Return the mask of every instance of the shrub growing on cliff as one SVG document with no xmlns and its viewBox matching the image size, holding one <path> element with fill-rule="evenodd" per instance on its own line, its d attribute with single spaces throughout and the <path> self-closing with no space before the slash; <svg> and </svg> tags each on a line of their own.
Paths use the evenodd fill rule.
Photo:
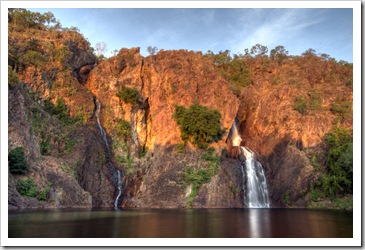
<svg viewBox="0 0 365 250">
<path fill-rule="evenodd" d="M 353 118 L 352 117 L 352 103 L 350 102 L 345 101 L 343 102 L 336 101 L 336 102 L 332 104 L 330 109 L 332 113 L 338 115 L 341 120 L 341 122 L 343 122 L 347 119 Z"/>
<path fill-rule="evenodd" d="M 209 182 L 210 178 L 210 177 L 206 170 L 202 169 L 193 170 L 190 166 L 184 174 L 184 185 L 191 185 L 191 192 L 188 198 L 188 200 L 187 207 L 191 207 L 192 205 L 193 200 L 197 194 L 198 191 L 202 184 L 207 183 Z"/>
<path fill-rule="evenodd" d="M 117 125 L 116 130 L 117 135 L 123 137 L 125 141 L 128 141 L 130 139 L 131 135 L 131 127 L 130 123 L 124 120 L 125 119 L 120 119 Z"/>
<path fill-rule="evenodd" d="M 307 111 L 307 103 L 303 96 L 297 96 L 295 102 L 293 106 L 293 109 L 296 110 L 302 114 L 305 114 Z"/>
<path fill-rule="evenodd" d="M 24 151 L 22 147 L 16 147 L 10 151 L 8 155 L 9 167 L 10 173 L 15 174 L 22 174 L 26 173 L 27 169 L 28 169 L 28 165 L 25 159 L 24 155 Z"/>
<path fill-rule="evenodd" d="M 48 183 L 47 187 L 41 190 L 38 190 L 37 186 L 32 178 L 28 178 L 24 180 L 23 179 L 19 179 L 16 183 L 16 188 L 20 195 L 24 196 L 29 197 L 37 198 L 37 200 L 42 201 L 44 201 L 48 199 L 50 188 L 52 185 L 52 183 Z"/>
<path fill-rule="evenodd" d="M 8 66 L 8 84 L 9 86 L 13 86 L 20 81 L 19 80 L 19 79 L 17 74 L 12 68 L 9 64 Z"/>
<path fill-rule="evenodd" d="M 201 148 L 205 148 L 207 144 L 212 142 L 217 141 L 221 138 L 225 131 L 224 129 L 221 129 L 220 124 L 221 114 L 216 110 L 212 110 L 206 107 L 197 104 L 193 104 L 190 108 L 186 108 L 182 106 L 176 106 L 173 116 L 177 123 L 180 127 L 181 137 L 184 141 L 191 140 L 193 144 L 197 145 Z"/>
<path fill-rule="evenodd" d="M 38 190 L 36 185 L 33 179 L 29 178 L 24 180 L 20 179 L 16 182 L 16 188 L 20 195 L 30 197 L 36 197 L 38 194 Z"/>
<path fill-rule="evenodd" d="M 139 99 L 139 94 L 138 90 L 134 88 L 130 88 L 123 85 L 121 90 L 118 91 L 116 95 L 118 97 L 123 101 L 127 103 L 130 103 L 134 105 L 138 103 Z"/>
<path fill-rule="evenodd" d="M 42 66 L 44 63 L 48 61 L 47 57 L 46 57 L 40 53 L 36 51 L 29 50 L 21 58 L 23 62 L 27 65 L 29 65 L 30 64 L 35 66 L 38 67 Z"/>
</svg>

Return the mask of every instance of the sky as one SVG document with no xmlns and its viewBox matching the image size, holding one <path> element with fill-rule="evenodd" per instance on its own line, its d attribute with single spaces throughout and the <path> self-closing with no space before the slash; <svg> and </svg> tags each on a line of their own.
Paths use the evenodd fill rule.
<svg viewBox="0 0 365 250">
<path fill-rule="evenodd" d="M 283 45 L 290 55 L 300 55 L 310 47 L 318 53 L 326 53 L 338 60 L 353 61 L 353 16 L 352 9 L 324 8 L 309 9 L 303 8 L 280 8 L 276 9 L 244 8 L 219 9 L 209 8 L 173 8 L 169 9 L 161 8 L 146 9 L 126 8 L 101 8 L 77 9 L 48 8 L 46 9 L 28 9 L 33 11 L 44 12 L 51 11 L 64 27 L 77 27 L 80 31 L 90 42 L 94 49 L 97 42 L 106 42 L 108 51 L 104 55 L 108 57 L 112 55 L 112 50 L 124 48 L 139 47 L 142 55 L 148 55 L 146 50 L 148 46 L 155 46 L 159 49 L 169 50 L 174 49 L 183 49 L 206 52 L 210 50 L 216 53 L 227 49 L 236 54 L 243 53 L 245 48 L 249 49 L 256 44 L 267 46 L 269 51 L 279 45 Z"/>
</svg>

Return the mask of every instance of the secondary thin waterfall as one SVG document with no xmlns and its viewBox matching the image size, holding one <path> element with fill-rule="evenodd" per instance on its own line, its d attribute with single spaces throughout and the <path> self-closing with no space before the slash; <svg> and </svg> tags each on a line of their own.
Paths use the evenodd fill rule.
<svg viewBox="0 0 365 250">
<path fill-rule="evenodd" d="M 249 148 L 240 146 L 242 140 L 238 132 L 235 121 L 233 125 L 230 136 L 232 148 L 237 148 L 240 156 L 244 155 L 246 160 L 241 163 L 241 167 L 243 176 L 246 180 L 244 188 L 245 192 L 245 202 L 248 207 L 253 208 L 269 208 L 270 206 L 268 194 L 268 189 L 266 179 L 262 165 L 255 159 L 255 155 Z"/>
<path fill-rule="evenodd" d="M 95 114 L 97 122 L 98 127 L 102 136 L 106 150 L 107 158 L 107 166 L 110 172 L 112 177 L 112 181 L 116 189 L 117 195 L 114 202 L 114 207 L 118 209 L 119 202 L 122 192 L 122 181 L 121 172 L 116 168 L 114 166 L 110 160 L 111 154 L 111 153 L 108 141 L 106 135 L 105 130 L 101 127 L 99 116 L 101 108 L 101 104 L 97 98 L 95 101 L 96 106 L 96 110 Z"/>
</svg>

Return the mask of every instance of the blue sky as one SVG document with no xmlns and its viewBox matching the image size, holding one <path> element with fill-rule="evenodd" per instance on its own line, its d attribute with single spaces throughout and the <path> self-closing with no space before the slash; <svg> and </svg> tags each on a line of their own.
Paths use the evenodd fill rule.
<svg viewBox="0 0 365 250">
<path fill-rule="evenodd" d="M 282 45 L 288 50 L 290 55 L 299 55 L 309 48 L 313 48 L 319 53 L 326 53 L 338 60 L 353 61 L 353 16 L 352 9 L 336 9 L 322 8 L 310 9 L 300 8 L 260 9 L 256 8 L 248 9 L 198 9 L 188 8 L 164 9 L 160 8 L 152 9 L 119 8 L 109 9 L 105 8 L 75 9 L 47 8 L 49 9 L 31 9 L 29 10 L 41 12 L 51 11 L 64 27 L 76 26 L 80 31 L 88 39 L 94 48 L 97 42 L 106 42 L 108 51 L 104 55 L 110 56 L 112 50 L 121 48 L 140 47 L 142 55 L 147 55 L 146 50 L 148 46 L 155 46 L 159 49 L 185 49 L 205 52 L 210 49 L 216 53 L 222 50 L 229 49 L 233 53 L 243 53 L 245 47 L 249 49 L 257 43 L 267 46 L 269 51 L 278 45 Z"/>
</svg>

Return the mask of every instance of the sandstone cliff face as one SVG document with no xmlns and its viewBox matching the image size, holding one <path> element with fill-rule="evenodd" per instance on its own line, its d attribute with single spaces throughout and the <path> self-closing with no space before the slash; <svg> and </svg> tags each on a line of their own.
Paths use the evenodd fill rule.
<svg viewBox="0 0 365 250">
<path fill-rule="evenodd" d="M 310 185 L 318 178 L 318 174 L 314 169 L 310 158 L 314 155 L 324 163 L 326 159 L 321 156 L 324 150 L 323 139 L 325 134 L 329 132 L 334 125 L 338 123 L 339 119 L 331 110 L 331 104 L 339 100 L 339 92 L 343 101 L 352 102 L 352 88 L 339 81 L 304 79 L 305 73 L 300 71 L 305 70 L 305 66 L 289 64 L 282 67 L 263 74 L 258 68 L 252 78 L 252 84 L 246 87 L 240 97 L 241 103 L 237 118 L 240 124 L 240 133 L 243 139 L 242 144 L 252 149 L 258 156 L 267 174 L 272 206 L 285 207 L 284 196 L 287 192 L 294 206 L 305 206 L 305 194 L 309 191 Z M 293 108 L 298 95 L 307 101 L 307 110 L 303 115 Z M 342 121 L 342 126 L 352 128 L 352 117 Z M 323 70 L 322 76 L 328 74 L 329 69 L 315 69 L 318 71 Z M 323 61 L 317 68 L 323 67 Z"/>
<path fill-rule="evenodd" d="M 164 146 L 181 143 L 179 128 L 172 116 L 176 105 L 182 105 L 188 107 L 193 104 L 195 100 L 200 104 L 212 109 L 217 109 L 222 115 L 221 125 L 228 130 L 232 125 L 239 106 L 238 100 L 229 90 L 227 84 L 217 73 L 212 62 L 203 59 L 201 53 L 182 51 L 160 51 L 157 55 L 144 58 L 140 56 L 138 47 L 134 49 L 123 49 L 114 57 L 103 62 L 91 71 L 86 85 L 95 95 L 103 105 L 105 110 L 101 116 L 104 125 L 109 134 L 113 135 L 117 120 L 122 118 L 130 122 L 137 132 L 139 144 L 153 150 L 156 145 Z M 140 102 L 136 108 L 128 103 L 123 103 L 116 95 L 122 86 L 132 87 L 138 90 L 140 94 Z"/>
<path fill-rule="evenodd" d="M 49 115 L 40 109 L 38 104 L 32 100 L 25 87 L 18 86 L 18 88 L 9 90 L 9 118 L 8 133 L 9 139 L 8 143 L 9 151 L 16 147 L 22 147 L 25 152 L 25 158 L 29 165 L 29 169 L 26 175 L 13 175 L 9 173 L 8 193 L 9 197 L 9 209 L 49 207 L 90 207 L 92 203 L 91 195 L 81 188 L 78 183 L 74 174 L 76 166 L 75 158 L 68 154 L 66 158 L 55 157 L 58 148 L 64 147 L 61 142 L 56 142 L 57 138 L 60 134 L 56 132 L 60 129 L 56 121 L 52 119 Z M 49 192 L 49 198 L 48 202 L 41 202 L 34 198 L 21 197 L 15 187 L 15 182 L 20 179 L 25 179 L 30 178 L 34 180 L 39 190 L 50 187 Z M 44 129 L 42 134 L 47 134 L 51 135 L 50 140 L 54 142 L 50 150 L 54 152 L 43 156 L 40 152 L 40 143 L 43 139 L 39 135 L 37 130 L 41 128 Z M 47 127 L 40 127 L 39 123 L 40 119 L 44 121 Z M 44 116 L 36 118 L 34 117 L 35 113 Z"/>
<path fill-rule="evenodd" d="M 103 106 L 100 116 L 102 125 L 106 130 L 112 143 L 122 139 L 116 135 L 116 128 L 120 119 L 128 121 L 131 125 L 131 140 L 130 144 L 133 170 L 131 174 L 125 177 L 124 199 L 122 205 L 126 207 L 186 207 L 189 187 L 184 187 L 181 183 L 188 165 L 201 167 L 205 164 L 192 150 L 190 157 L 184 158 L 179 157 L 176 151 L 176 144 L 182 143 L 180 136 L 180 130 L 172 116 L 177 105 L 188 107 L 196 102 L 209 108 L 218 110 L 222 114 L 221 125 L 228 130 L 223 139 L 214 145 L 218 153 L 226 147 L 225 140 L 238 110 L 239 103 L 237 98 L 231 93 L 226 82 L 217 73 L 212 62 L 203 58 L 201 53 L 188 52 L 183 50 L 177 51 L 160 51 L 157 55 L 144 58 L 139 54 L 139 48 L 119 50 L 118 55 L 102 62 L 91 71 L 86 84 Z M 216 176 L 206 185 L 199 192 L 193 204 L 199 207 L 233 207 L 242 206 L 241 183 L 239 163 L 231 165 L 224 163 Z M 140 97 L 137 104 L 125 103 L 116 96 L 122 86 L 138 89 Z M 137 158 L 143 149 L 148 150 L 147 156 L 141 160 Z M 116 163 L 121 168 L 126 169 L 126 164 Z M 115 152 L 121 151 L 119 147 L 114 147 Z M 221 199 L 224 196 L 228 198 Z"/>
</svg>

